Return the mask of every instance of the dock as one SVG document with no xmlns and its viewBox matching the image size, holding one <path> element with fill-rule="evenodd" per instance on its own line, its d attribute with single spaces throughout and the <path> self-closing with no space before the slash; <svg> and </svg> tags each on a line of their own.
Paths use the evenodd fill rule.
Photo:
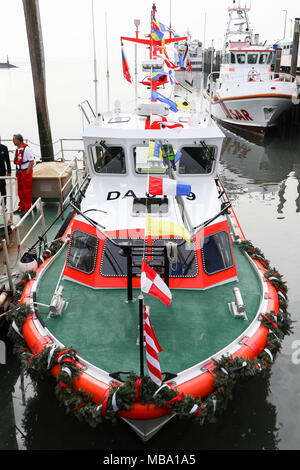
<svg viewBox="0 0 300 470">
<path fill-rule="evenodd" d="M 7 193 L 7 210 L 5 210 L 3 197 L 1 197 L 0 212 L 0 286 L 1 290 L 11 291 L 22 274 L 19 263 L 22 257 L 33 245 L 37 244 L 34 250 L 39 257 L 56 237 L 64 223 L 69 221 L 73 211 L 69 201 L 83 190 L 85 183 L 89 180 L 85 164 L 85 155 L 81 149 L 71 151 L 64 148 L 62 142 L 58 142 L 62 146 L 56 157 L 56 162 L 61 166 L 62 160 L 66 163 L 64 169 L 57 177 L 55 182 L 56 194 L 51 193 L 51 198 L 47 198 L 42 192 L 40 197 L 33 197 L 33 203 L 31 207 L 25 214 L 21 215 L 15 212 L 18 206 L 17 185 L 15 172 L 9 177 L 5 177 Z M 0 329 L 3 324 L 3 314 L 0 318 Z M 50 177 L 47 182 L 51 184 Z M 44 240 L 41 242 L 41 235 Z"/>
</svg>

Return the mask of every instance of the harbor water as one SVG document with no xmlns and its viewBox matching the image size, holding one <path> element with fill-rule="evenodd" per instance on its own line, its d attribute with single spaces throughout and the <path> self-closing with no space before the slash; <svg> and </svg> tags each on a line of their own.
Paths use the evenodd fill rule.
<svg viewBox="0 0 300 470">
<path fill-rule="evenodd" d="M 274 364 L 267 377 L 256 376 L 242 387 L 237 386 L 227 409 L 215 423 L 198 426 L 189 421 L 173 418 L 149 441 L 145 443 L 121 420 L 114 424 L 107 422 L 94 429 L 65 413 L 65 409 L 60 407 L 55 397 L 55 383 L 51 377 L 35 385 L 21 370 L 16 356 L 12 352 L 12 346 L 2 332 L 1 345 L 5 344 L 6 350 L 5 364 L 0 364 L 0 450 L 86 450 L 119 452 L 157 450 L 171 451 L 232 450 L 300 450 L 300 402 L 299 398 L 300 362 L 300 326 L 299 322 L 300 298 L 299 280 L 300 276 L 300 137 L 298 125 L 287 118 L 289 124 L 279 128 L 261 140 L 224 129 L 225 137 L 219 173 L 246 237 L 257 247 L 261 249 L 265 256 L 280 273 L 288 285 L 289 311 L 294 321 L 293 334 L 286 337 Z M 47 78 L 48 100 L 53 139 L 66 138 L 80 138 L 83 122 L 77 105 L 86 98 L 92 102 L 93 90 L 91 64 L 53 64 L 47 64 Z M 0 82 L 5 93 L 2 97 L 0 132 L 2 139 L 11 138 L 13 133 L 20 132 L 32 142 L 38 142 L 30 64 L 21 64 L 18 69 L 0 71 Z M 127 104 L 129 94 L 134 100 L 134 90 L 120 78 L 120 84 L 112 82 L 111 94 L 120 99 L 122 108 Z M 106 102 L 106 92 L 104 87 L 100 93 L 102 104 Z M 199 90 L 200 79 L 195 75 L 195 83 Z M 119 89 L 119 96 L 115 96 L 112 89 Z"/>
</svg>

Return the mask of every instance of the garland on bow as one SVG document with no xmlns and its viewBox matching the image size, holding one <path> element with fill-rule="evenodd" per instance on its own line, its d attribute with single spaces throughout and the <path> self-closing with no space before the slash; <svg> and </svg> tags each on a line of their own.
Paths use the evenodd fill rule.
<svg viewBox="0 0 300 470">
<path fill-rule="evenodd" d="M 214 369 L 210 371 L 214 378 L 214 391 L 203 400 L 179 392 L 170 385 L 164 383 L 160 388 L 147 376 L 139 377 L 132 371 L 123 383 L 113 383 L 100 404 L 95 404 L 92 400 L 92 396 L 81 389 L 75 390 L 75 382 L 81 372 L 77 359 L 76 351 L 72 348 L 60 348 L 53 344 L 46 345 L 39 354 L 31 354 L 22 335 L 22 328 L 27 319 L 27 315 L 32 313 L 29 306 L 24 304 L 11 305 L 10 312 L 10 326 L 8 334 L 10 339 L 15 343 L 15 348 L 26 371 L 33 379 L 48 374 L 55 365 L 59 366 L 55 390 L 59 403 L 65 406 L 67 412 L 94 427 L 105 419 L 115 421 L 119 410 L 129 411 L 137 400 L 144 405 L 152 405 L 165 408 L 171 413 L 175 413 L 181 418 L 192 417 L 195 423 L 215 422 L 218 416 L 227 408 L 228 402 L 232 399 L 232 395 L 235 385 L 250 377 L 263 374 L 270 369 L 280 348 L 283 338 L 292 332 L 292 323 L 287 308 L 287 288 L 281 276 L 274 268 L 270 269 L 270 264 L 259 249 L 255 248 L 250 241 L 244 241 L 240 243 L 240 248 L 248 253 L 251 258 L 259 260 L 266 269 L 264 276 L 270 281 L 277 291 L 279 300 L 279 313 L 271 312 L 261 316 L 260 323 L 268 328 L 267 344 L 262 352 L 252 360 L 240 357 L 223 356 L 218 360 L 214 360 Z"/>
</svg>

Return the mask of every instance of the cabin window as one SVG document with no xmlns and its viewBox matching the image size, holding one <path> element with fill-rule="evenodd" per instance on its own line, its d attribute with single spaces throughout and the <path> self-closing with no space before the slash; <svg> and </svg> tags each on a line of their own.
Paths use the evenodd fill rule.
<svg viewBox="0 0 300 470">
<path fill-rule="evenodd" d="M 124 256 L 121 247 L 117 246 L 112 243 L 107 239 L 104 244 L 103 252 L 100 269 L 100 274 L 105 277 L 123 277 L 127 276 L 127 256 Z M 133 256 L 133 264 L 135 265 L 133 268 L 133 274 L 139 274 L 141 269 L 141 264 L 143 251 L 141 248 L 137 256 Z M 139 246 L 142 248 L 144 244 L 144 239 L 123 239 L 119 238 L 114 240 L 118 245 L 130 242 L 134 246 Z"/>
<path fill-rule="evenodd" d="M 231 268 L 234 265 L 232 252 L 228 233 L 225 231 L 221 231 L 207 236 L 203 238 L 201 244 L 203 264 L 204 270 L 208 275 L 212 275 L 224 270 Z"/>
<path fill-rule="evenodd" d="M 237 55 L 236 53 L 237 59 L 237 63 L 240 64 L 245 64 L 245 54 L 238 53 Z"/>
<path fill-rule="evenodd" d="M 261 55 L 260 53 L 259 64 L 266 64 L 268 59 L 269 55 L 268 53 L 262 53 Z"/>
<path fill-rule="evenodd" d="M 248 64 L 249 64 L 253 65 L 257 63 L 258 54 L 252 54 L 248 53 L 247 56 L 247 60 Z"/>
<path fill-rule="evenodd" d="M 209 146 L 204 146 L 184 147 L 180 149 L 182 155 L 179 161 L 179 174 L 209 174 L 212 170 L 213 162 L 215 158 L 215 147 Z"/>
<path fill-rule="evenodd" d="M 177 249 L 177 261 L 173 263 L 170 263 L 169 272 L 169 277 L 196 277 L 198 274 L 198 267 L 195 248 L 195 244 L 193 242 L 189 243 L 185 242 L 182 245 L 182 239 L 158 239 L 153 241 L 153 246 L 165 246 L 169 242 L 175 243 L 180 245 Z M 153 266 L 158 273 L 163 275 L 163 267 L 157 267 Z M 155 257 L 153 261 L 155 262 Z"/>
<path fill-rule="evenodd" d="M 95 269 L 96 262 L 97 256 L 98 242 L 98 238 L 94 236 L 84 232 L 78 230 L 74 230 L 70 244 L 67 262 L 67 266 L 73 269 L 89 274 L 93 273 Z"/>
<path fill-rule="evenodd" d="M 125 157 L 124 148 L 117 146 L 110 146 L 100 142 L 100 145 L 91 146 L 90 149 L 94 166 L 94 168 L 97 173 L 108 174 L 122 174 L 126 173 Z"/>
<path fill-rule="evenodd" d="M 270 53 L 269 56 L 267 63 L 270 64 L 272 60 L 272 53 Z"/>
<path fill-rule="evenodd" d="M 136 173 L 141 174 L 165 174 L 166 170 L 165 166 L 162 160 L 155 156 L 148 156 L 149 152 L 149 146 L 143 146 L 139 146 L 133 147 L 133 152 L 135 169 Z"/>
<path fill-rule="evenodd" d="M 232 53 L 231 52 L 230 57 L 231 64 L 235 64 L 235 55 L 236 54 Z"/>
</svg>

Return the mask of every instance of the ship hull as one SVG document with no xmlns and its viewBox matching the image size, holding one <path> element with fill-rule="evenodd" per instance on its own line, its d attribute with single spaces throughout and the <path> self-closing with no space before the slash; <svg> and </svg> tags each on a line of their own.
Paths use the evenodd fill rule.
<svg viewBox="0 0 300 470">
<path fill-rule="evenodd" d="M 248 131 L 264 134 L 269 127 L 273 127 L 277 125 L 279 117 L 293 106 L 297 93 L 296 83 L 277 79 L 271 80 L 253 81 L 237 80 L 223 80 L 220 77 L 217 90 L 216 88 L 212 97 L 207 90 L 204 94 L 207 108 L 211 108 L 211 113 L 214 118 L 218 120 L 244 129 Z"/>
<path fill-rule="evenodd" d="M 279 117 L 293 106 L 292 95 L 288 94 L 279 94 L 277 95 L 265 93 L 249 95 L 233 97 L 234 98 L 226 97 L 224 98 L 216 94 L 211 102 L 211 113 L 214 118 L 219 121 L 242 128 L 250 132 L 264 134 L 269 127 L 273 127 L 277 125 Z M 205 93 L 206 103 L 209 108 L 210 97 Z"/>
</svg>

